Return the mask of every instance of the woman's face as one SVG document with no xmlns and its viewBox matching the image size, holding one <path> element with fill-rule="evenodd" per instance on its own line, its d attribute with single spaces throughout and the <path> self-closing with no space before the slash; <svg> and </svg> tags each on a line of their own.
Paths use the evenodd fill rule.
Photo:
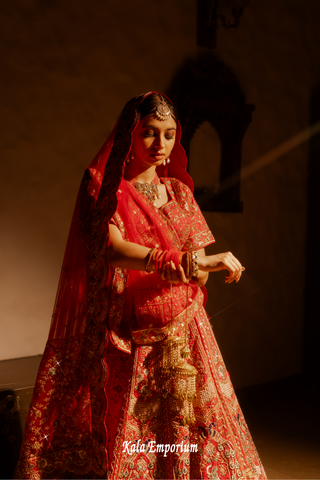
<svg viewBox="0 0 320 480">
<path fill-rule="evenodd" d="M 138 162 L 146 168 L 161 165 L 165 159 L 169 157 L 174 145 L 176 136 L 177 125 L 175 121 L 172 117 L 164 121 L 157 119 L 155 115 L 151 114 L 141 119 L 134 132 L 133 137 L 133 143 L 132 147 L 134 154 L 134 163 Z"/>
</svg>

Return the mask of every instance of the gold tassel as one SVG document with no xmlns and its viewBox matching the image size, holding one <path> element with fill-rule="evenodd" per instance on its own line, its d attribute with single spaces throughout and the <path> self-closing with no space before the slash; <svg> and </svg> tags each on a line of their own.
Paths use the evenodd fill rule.
<svg viewBox="0 0 320 480">
<path fill-rule="evenodd" d="M 187 318 L 188 296 L 188 284 L 187 286 L 186 314 L 185 329 L 185 339 L 175 336 L 172 331 L 162 345 L 163 352 L 162 369 L 162 397 L 168 398 L 174 409 L 180 415 L 182 425 L 192 425 L 196 421 L 193 407 L 193 403 L 196 397 L 196 380 L 198 372 L 196 368 L 186 361 L 191 358 L 191 352 L 188 343 L 188 337 L 187 333 L 188 325 Z M 172 301 L 172 284 L 171 286 L 171 303 Z"/>
<path fill-rule="evenodd" d="M 182 419 L 182 425 L 190 425 L 195 422 L 195 418 L 193 406 L 193 403 L 196 398 L 196 379 L 198 374 L 197 369 L 193 366 L 187 363 L 186 359 L 181 359 L 181 362 L 176 366 L 175 371 L 175 375 L 173 381 L 174 385 L 173 389 L 174 391 L 173 395 L 180 403 L 180 412 Z"/>
<path fill-rule="evenodd" d="M 191 357 L 191 352 L 188 345 L 185 345 L 181 350 L 181 357 L 185 359 L 190 359 Z"/>
<path fill-rule="evenodd" d="M 195 417 L 193 407 L 193 402 L 196 397 L 196 380 L 198 372 L 196 368 L 188 363 L 185 354 L 190 355 L 190 350 L 182 338 L 175 336 L 170 336 L 163 342 L 162 383 L 162 396 L 173 400 L 174 409 L 180 413 L 182 425 L 192 425 L 195 421 Z"/>
</svg>

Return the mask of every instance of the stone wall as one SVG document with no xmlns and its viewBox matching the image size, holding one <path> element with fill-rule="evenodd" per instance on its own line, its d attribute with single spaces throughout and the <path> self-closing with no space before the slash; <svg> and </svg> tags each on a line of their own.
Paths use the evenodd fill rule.
<svg viewBox="0 0 320 480">
<path fill-rule="evenodd" d="M 1 4 L 1 57 L 2 61 L 1 92 L 2 100 L 1 141 L 1 316 L 0 359 L 37 355 L 43 351 L 50 324 L 50 318 L 74 201 L 83 172 L 109 133 L 124 103 L 137 93 L 152 90 L 165 91 L 185 58 L 196 56 L 196 2 L 191 0 L 136 2 L 55 0 L 17 0 Z M 205 213 L 217 242 L 208 253 L 230 250 L 245 264 L 246 271 L 239 285 L 224 285 L 224 273 L 211 274 L 208 286 L 209 297 L 208 308 L 212 324 L 235 385 L 244 386 L 296 374 L 301 370 L 303 311 L 307 143 L 242 181 L 241 195 L 244 205 L 244 213 Z M 246 8 L 239 30 L 232 32 L 219 28 L 217 54 L 236 75 L 249 103 L 255 104 L 256 110 L 243 143 L 243 165 L 249 164 L 308 125 L 310 92 L 319 78 L 317 62 L 320 35 L 316 21 L 320 12 L 316 2 L 308 2 L 308 9 L 302 0 L 255 0 Z"/>
</svg>

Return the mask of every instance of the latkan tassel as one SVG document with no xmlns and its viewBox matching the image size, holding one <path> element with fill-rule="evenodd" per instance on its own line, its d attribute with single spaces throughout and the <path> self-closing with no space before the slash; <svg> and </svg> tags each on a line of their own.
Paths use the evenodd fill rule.
<svg viewBox="0 0 320 480">
<path fill-rule="evenodd" d="M 163 398 L 169 399 L 170 403 L 175 411 L 179 412 L 180 420 L 182 425 L 191 425 L 195 423 L 195 417 L 193 403 L 196 397 L 196 380 L 198 372 L 196 368 L 187 362 L 192 354 L 186 341 L 179 337 L 170 335 L 163 343 L 162 347 L 163 351 L 162 364 L 162 376 L 161 389 Z"/>
<path fill-rule="evenodd" d="M 173 393 L 174 398 L 178 400 L 180 404 L 180 408 L 181 422 L 184 425 L 191 425 L 195 422 L 195 418 L 193 406 L 193 403 L 196 397 L 196 387 L 197 369 L 193 366 L 187 363 L 185 358 L 181 360 L 174 370 L 175 375 L 173 380 L 174 384 L 173 388 L 174 394 Z"/>
<path fill-rule="evenodd" d="M 191 352 L 189 347 L 187 344 L 182 348 L 180 353 L 182 358 L 186 359 L 190 359 L 191 357 Z"/>
</svg>

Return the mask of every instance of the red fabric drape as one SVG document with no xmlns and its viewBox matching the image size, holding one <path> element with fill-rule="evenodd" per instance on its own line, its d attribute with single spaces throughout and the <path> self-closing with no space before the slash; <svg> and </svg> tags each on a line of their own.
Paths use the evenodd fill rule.
<svg viewBox="0 0 320 480">
<path fill-rule="evenodd" d="M 87 268 L 89 260 L 92 235 L 97 236 L 97 232 L 101 229 L 108 235 L 106 225 L 116 210 L 117 204 L 116 194 L 122 177 L 126 158 L 131 147 L 132 137 L 135 128 L 140 118 L 138 107 L 140 102 L 155 91 L 137 96 L 126 104 L 112 132 L 85 172 L 80 187 L 73 215 L 60 277 L 49 335 L 49 340 L 83 334 L 86 327 L 88 306 L 87 302 L 88 290 Z M 158 167 L 156 172 L 161 176 L 167 176 L 179 179 L 193 190 L 193 182 L 187 171 L 187 159 L 184 149 L 180 143 L 181 135 L 181 127 L 178 122 L 176 142 L 172 151 L 170 164 Z M 92 218 L 94 218 L 94 230 L 92 226 Z M 101 185 L 103 191 L 99 196 Z"/>
<path fill-rule="evenodd" d="M 111 134 L 85 172 L 80 187 L 73 215 L 60 277 L 49 336 L 38 374 L 32 402 L 26 425 L 20 459 L 16 472 L 16 478 L 53 478 L 90 475 L 93 471 L 95 478 L 106 475 L 106 436 L 104 418 L 107 407 L 104 386 L 109 373 L 104 358 L 104 352 L 110 341 L 108 326 L 108 301 L 113 270 L 107 264 L 105 254 L 109 236 L 108 223 L 117 209 L 117 193 L 123 174 L 125 162 L 131 148 L 133 132 L 140 118 L 138 106 L 152 92 L 135 97 L 126 104 Z M 186 170 L 187 160 L 184 150 L 180 143 L 181 127 L 178 123 L 176 142 L 171 154 L 171 164 L 158 169 L 160 175 L 175 176 L 193 189 L 193 183 Z M 127 340 L 123 339 L 123 347 L 117 345 L 117 352 L 127 352 Z M 64 446 L 58 451 L 54 447 L 62 442 Z"/>
</svg>

